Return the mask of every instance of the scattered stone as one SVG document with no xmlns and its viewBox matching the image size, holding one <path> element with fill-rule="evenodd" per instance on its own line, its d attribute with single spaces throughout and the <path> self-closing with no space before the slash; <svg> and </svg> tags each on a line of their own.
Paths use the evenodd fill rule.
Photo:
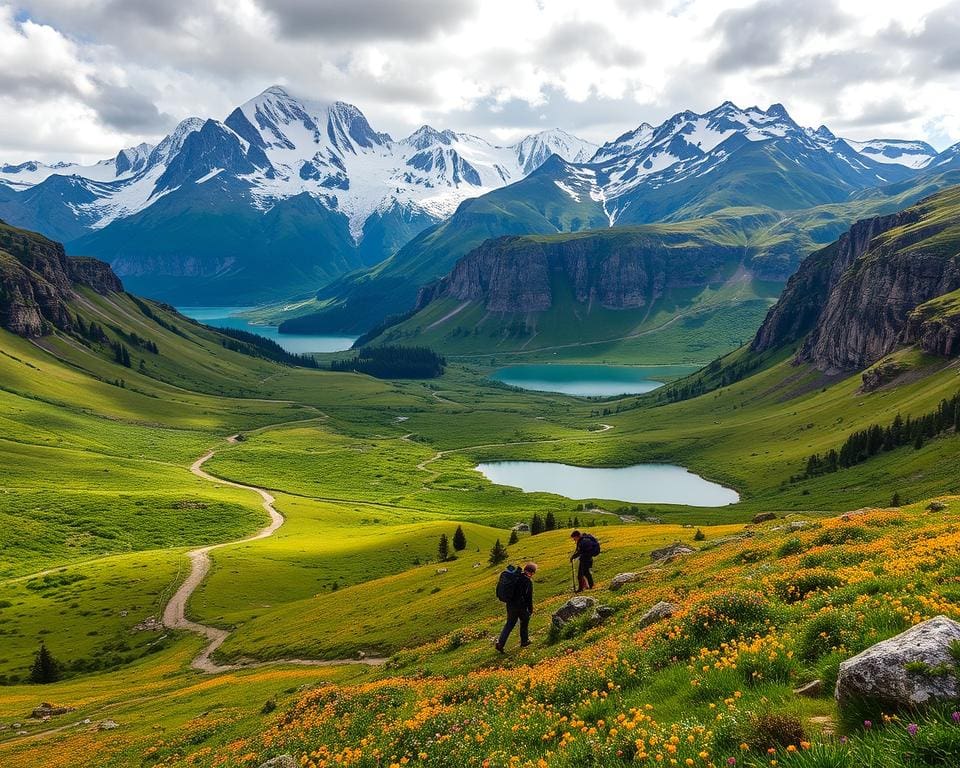
<svg viewBox="0 0 960 768">
<path fill-rule="evenodd" d="M 356 656 L 357 659 L 362 661 L 362 660 L 366 659 L 367 655 L 364 651 L 360 650 L 362 651 L 357 651 Z"/>
<path fill-rule="evenodd" d="M 645 522 L 654 524 L 658 524 L 662 523 L 662 518 L 654 516 L 647 516 L 643 518 Z"/>
<path fill-rule="evenodd" d="M 16 732 L 17 737 L 18 736 L 24 736 L 29 734 L 29 732 L 25 730 L 20 730 Z"/>
<path fill-rule="evenodd" d="M 513 526 L 511 530 L 519 532 L 529 532 L 530 529 L 528 523 L 518 522 Z"/>
<path fill-rule="evenodd" d="M 60 715 L 74 711 L 74 707 L 56 706 L 47 702 L 43 702 L 31 712 L 31 717 L 35 719 L 47 719 L 52 716 Z"/>
<path fill-rule="evenodd" d="M 606 605 L 598 605 L 596 609 L 595 614 L 602 619 L 607 618 L 615 613 L 617 611 L 614 607 Z"/>
<path fill-rule="evenodd" d="M 659 601 L 654 605 L 640 618 L 639 623 L 641 628 L 645 627 L 670 617 L 679 609 L 673 603 L 666 601 Z"/>
<path fill-rule="evenodd" d="M 296 760 L 290 754 L 283 754 L 270 759 L 260 765 L 259 768 L 297 768 Z"/>
<path fill-rule="evenodd" d="M 473 564 L 473 566 L 472 566 L 474 569 L 482 567 L 482 563 L 478 563 L 480 562 Z"/>
<path fill-rule="evenodd" d="M 101 731 L 113 730 L 119 727 L 119 724 L 116 722 L 110 719 L 102 721 L 98 724 L 98 730 Z"/>
<path fill-rule="evenodd" d="M 823 683 L 821 679 L 815 679 L 808 683 L 793 690 L 794 695 L 812 698 L 816 698 L 822 693 Z"/>
<path fill-rule="evenodd" d="M 141 632 L 145 631 L 150 632 L 158 632 L 163 630 L 163 626 L 161 622 L 157 620 L 154 616 L 150 616 L 137 624 L 131 628 L 131 632 Z"/>
<path fill-rule="evenodd" d="M 627 584 L 638 581 L 642 576 L 642 574 L 634 572 L 626 572 L 615 575 L 611 580 L 608 588 L 612 591 L 617 591 Z"/>
<path fill-rule="evenodd" d="M 652 561 L 672 561 L 678 557 L 696 552 L 697 550 L 690 546 L 679 542 L 660 549 L 655 550 L 650 553 L 650 557 Z"/>
<path fill-rule="evenodd" d="M 848 522 L 855 517 L 864 515 L 874 510 L 870 508 L 860 508 L 860 509 L 848 512 L 840 516 L 841 521 Z"/>
<path fill-rule="evenodd" d="M 436 570 L 436 575 L 440 575 L 445 574 L 449 571 L 447 568 L 439 568 L 437 569 Z"/>
<path fill-rule="evenodd" d="M 841 663 L 835 691 L 836 698 L 840 704 L 863 700 L 874 701 L 895 707 L 912 707 L 940 702 L 951 702 L 960 697 L 960 689 L 950 648 L 951 641 L 960 641 L 960 623 L 941 615 L 916 625 L 896 636 L 873 646 Z M 926 666 L 924 670 L 906 669 L 918 663 Z"/>
<path fill-rule="evenodd" d="M 562 606 L 555 611 L 552 616 L 552 624 L 558 628 L 563 628 L 569 621 L 589 611 L 595 609 L 596 601 L 593 597 L 577 596 L 570 599 Z"/>
<path fill-rule="evenodd" d="M 948 505 L 946 503 L 938 501 L 933 501 L 925 508 L 929 511 L 934 512 L 940 512 L 944 511 L 948 509 Z"/>
<path fill-rule="evenodd" d="M 758 524 L 769 521 L 777 519 L 777 515 L 772 512 L 767 512 L 763 513 L 758 513 L 753 517 L 751 522 L 754 524 Z"/>
<path fill-rule="evenodd" d="M 19 723 L 13 723 L 11 727 L 14 729 L 18 729 L 22 728 L 22 724 L 18 722 Z"/>
<path fill-rule="evenodd" d="M 121 610 L 120 615 L 120 616 L 125 618 L 126 617 L 128 616 L 128 611 L 126 610 Z"/>
</svg>

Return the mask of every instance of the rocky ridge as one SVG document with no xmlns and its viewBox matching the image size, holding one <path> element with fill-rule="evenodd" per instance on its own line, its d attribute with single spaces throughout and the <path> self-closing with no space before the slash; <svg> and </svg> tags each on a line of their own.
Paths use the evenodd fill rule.
<svg viewBox="0 0 960 768">
<path fill-rule="evenodd" d="M 937 299 L 960 289 L 960 188 L 955 187 L 926 199 L 912 207 L 895 214 L 859 221 L 835 243 L 810 255 L 792 277 L 777 304 L 770 311 L 752 343 L 752 350 L 759 352 L 802 341 L 796 356 L 797 362 L 809 362 L 822 371 L 832 373 L 867 368 L 903 344 L 916 343 L 926 352 L 948 355 L 957 354 L 960 322 L 955 311 L 942 311 Z"/>
<path fill-rule="evenodd" d="M 17 229 L 0 222 L 0 326 L 14 333 L 29 338 L 43 336 L 53 329 L 72 330 L 75 322 L 67 305 L 75 296 L 75 286 L 86 286 L 101 294 L 123 291 L 122 284 L 108 265 L 95 259 L 67 257 L 62 245 L 36 234 Z"/>
</svg>

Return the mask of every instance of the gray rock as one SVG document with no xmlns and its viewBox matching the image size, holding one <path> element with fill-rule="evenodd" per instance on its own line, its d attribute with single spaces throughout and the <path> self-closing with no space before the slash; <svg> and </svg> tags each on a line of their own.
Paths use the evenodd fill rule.
<svg viewBox="0 0 960 768">
<path fill-rule="evenodd" d="M 110 719 L 102 721 L 98 724 L 98 730 L 101 731 L 113 730 L 119 727 L 119 724 L 116 722 Z"/>
<path fill-rule="evenodd" d="M 755 515 L 752 519 L 752 523 L 757 524 L 777 519 L 777 515 L 772 512 L 767 512 L 765 513 L 759 513 Z"/>
<path fill-rule="evenodd" d="M 693 553 L 697 550 L 688 545 L 678 542 L 660 549 L 655 550 L 650 553 L 651 561 L 669 561 L 681 556 Z"/>
<path fill-rule="evenodd" d="M 296 760 L 290 754 L 283 754 L 270 759 L 260 765 L 259 768 L 297 768 Z"/>
<path fill-rule="evenodd" d="M 823 683 L 821 679 L 816 679 L 793 690 L 794 695 L 812 698 L 816 698 L 822 693 Z"/>
<path fill-rule="evenodd" d="M 836 698 L 841 704 L 859 700 L 876 701 L 896 707 L 909 707 L 956 700 L 960 695 L 960 689 L 950 648 L 951 641 L 960 641 L 960 623 L 941 615 L 921 623 L 890 639 L 879 643 L 841 663 L 835 693 Z M 925 670 L 908 669 L 912 662 L 927 665 Z"/>
<path fill-rule="evenodd" d="M 552 622 L 555 627 L 562 628 L 571 620 L 589 611 L 593 611 L 596 605 L 596 601 L 593 597 L 577 596 L 570 599 L 562 606 L 555 611 L 552 616 Z"/>
<path fill-rule="evenodd" d="M 669 617 L 673 615 L 677 610 L 677 606 L 667 601 L 659 601 L 646 612 L 640 619 L 640 628 L 645 627 Z"/>
<path fill-rule="evenodd" d="M 641 580 L 642 574 L 634 572 L 626 572 L 615 575 L 611 580 L 608 588 L 612 591 L 617 591 L 627 584 Z"/>
<path fill-rule="evenodd" d="M 40 706 L 36 707 L 31 713 L 31 717 L 35 719 L 47 719 L 52 716 L 60 715 L 74 711 L 73 707 L 55 706 L 44 701 Z"/>
<path fill-rule="evenodd" d="M 939 501 L 933 501 L 925 508 L 929 511 L 934 512 L 940 512 L 944 511 L 949 508 L 946 503 Z"/>
</svg>

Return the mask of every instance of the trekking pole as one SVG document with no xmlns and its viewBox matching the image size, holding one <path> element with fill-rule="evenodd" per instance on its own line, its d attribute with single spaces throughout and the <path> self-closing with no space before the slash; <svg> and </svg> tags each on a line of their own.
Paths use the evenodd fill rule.
<svg viewBox="0 0 960 768">
<path fill-rule="evenodd" d="M 577 589 L 576 565 L 571 559 L 571 563 L 572 589 L 573 593 L 576 593 Z"/>
</svg>

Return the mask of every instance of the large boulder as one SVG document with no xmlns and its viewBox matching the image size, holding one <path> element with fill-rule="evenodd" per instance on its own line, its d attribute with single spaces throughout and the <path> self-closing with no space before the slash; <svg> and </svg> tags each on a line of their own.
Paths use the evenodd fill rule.
<svg viewBox="0 0 960 768">
<path fill-rule="evenodd" d="M 553 613 L 552 618 L 552 622 L 557 628 L 561 628 L 573 619 L 578 617 L 588 612 L 593 613 L 597 602 L 593 597 L 577 596 L 570 599 Z"/>
<path fill-rule="evenodd" d="M 913 707 L 940 702 L 955 701 L 960 695 L 960 686 L 950 646 L 953 641 L 960 641 L 960 623 L 945 616 L 939 616 L 918 624 L 894 637 L 879 643 L 841 663 L 835 691 L 836 700 L 841 703 L 863 700 L 879 702 L 896 708 Z"/>
<path fill-rule="evenodd" d="M 650 553 L 650 557 L 652 561 L 671 561 L 681 556 L 693 553 L 696 549 L 688 545 L 678 542 L 660 549 L 655 550 Z"/>
<path fill-rule="evenodd" d="M 608 588 L 612 591 L 617 591 L 627 584 L 638 581 L 642 578 L 642 574 L 634 572 L 626 572 L 615 575 L 611 580 Z"/>
<path fill-rule="evenodd" d="M 777 515 L 772 512 L 757 513 L 752 519 L 751 523 L 758 524 L 777 519 Z"/>
<path fill-rule="evenodd" d="M 639 620 L 640 627 L 642 628 L 670 617 L 678 610 L 674 604 L 667 601 L 659 601 L 646 612 Z"/>
</svg>

